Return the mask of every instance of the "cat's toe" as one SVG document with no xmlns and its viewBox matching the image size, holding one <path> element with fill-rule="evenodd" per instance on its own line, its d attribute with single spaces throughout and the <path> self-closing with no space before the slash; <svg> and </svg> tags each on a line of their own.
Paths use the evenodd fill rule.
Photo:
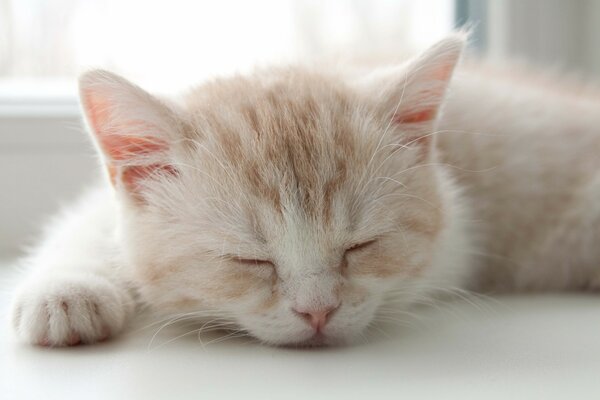
<svg viewBox="0 0 600 400">
<path fill-rule="evenodd" d="M 36 282 L 27 284 L 18 291 L 13 304 L 13 324 L 18 336 L 29 343 L 45 346 L 70 346 L 101 341 L 121 331 L 133 307 L 131 298 L 124 290 L 103 278 L 87 276 L 86 277 L 55 279 L 51 282 Z"/>
</svg>

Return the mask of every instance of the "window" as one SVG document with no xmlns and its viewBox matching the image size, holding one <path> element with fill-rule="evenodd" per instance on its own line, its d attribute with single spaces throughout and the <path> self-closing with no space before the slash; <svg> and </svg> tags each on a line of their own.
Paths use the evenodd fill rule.
<svg viewBox="0 0 600 400">
<path fill-rule="evenodd" d="M 0 52 L 0 78 L 4 88 L 12 93 L 20 86 L 26 93 L 34 81 L 39 90 L 41 80 L 45 92 L 64 93 L 67 86 L 80 71 L 93 67 L 101 67 L 116 71 L 155 90 L 175 90 L 211 76 L 246 70 L 258 64 L 313 59 L 338 55 L 360 57 L 385 54 L 387 58 L 408 48 L 421 48 L 441 37 L 452 29 L 454 4 L 452 0 L 413 1 L 409 0 L 335 0 L 324 2 L 313 0 L 253 0 L 190 1 L 184 0 L 154 1 L 126 0 L 0 0 Z"/>
</svg>

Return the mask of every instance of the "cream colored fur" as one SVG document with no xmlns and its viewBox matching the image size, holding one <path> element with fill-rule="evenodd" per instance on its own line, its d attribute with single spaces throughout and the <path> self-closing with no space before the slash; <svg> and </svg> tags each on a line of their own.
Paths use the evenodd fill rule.
<svg viewBox="0 0 600 400">
<path fill-rule="evenodd" d="M 158 100 L 118 76 L 96 70 L 81 79 L 82 106 L 110 178 L 57 220 L 38 249 L 24 263 L 30 271 L 14 296 L 13 315 L 15 330 L 27 342 L 55 346 L 94 342 L 121 331 L 138 305 L 146 305 L 158 315 L 224 321 L 227 328 L 248 332 L 266 343 L 304 345 L 344 343 L 358 338 L 383 310 L 402 312 L 427 296 L 465 290 L 581 289 L 598 287 L 600 192 L 598 99 L 532 83 L 476 66 L 459 66 L 454 74 L 465 39 L 456 34 L 406 64 L 352 77 L 302 68 L 262 70 L 251 76 L 212 81 L 171 102 Z M 327 322 L 315 331 L 306 316 L 327 310 Z"/>
</svg>

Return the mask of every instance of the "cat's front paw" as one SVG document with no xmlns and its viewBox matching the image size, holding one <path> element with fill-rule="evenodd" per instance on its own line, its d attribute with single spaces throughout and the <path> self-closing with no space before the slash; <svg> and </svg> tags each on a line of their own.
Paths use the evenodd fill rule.
<svg viewBox="0 0 600 400">
<path fill-rule="evenodd" d="M 18 336 L 29 343 L 46 346 L 70 346 L 82 343 L 92 343 L 101 341 L 121 331 L 128 316 L 133 310 L 133 302 L 128 292 L 103 278 L 95 276 L 53 278 L 27 283 L 16 292 L 12 308 L 12 321 Z"/>
</svg>

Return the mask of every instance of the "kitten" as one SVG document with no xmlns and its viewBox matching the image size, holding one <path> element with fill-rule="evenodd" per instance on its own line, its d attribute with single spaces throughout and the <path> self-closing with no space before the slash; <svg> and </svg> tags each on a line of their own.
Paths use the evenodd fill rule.
<svg viewBox="0 0 600 400">
<path fill-rule="evenodd" d="M 141 303 L 161 314 L 191 313 L 199 318 L 219 317 L 270 345 L 314 345 L 352 342 L 370 325 L 383 305 L 404 309 L 425 296 L 458 288 L 538 289 L 587 287 L 598 284 L 600 251 L 597 244 L 600 188 L 597 99 L 566 94 L 466 65 L 455 70 L 465 43 L 460 33 L 440 42 L 421 55 L 397 67 L 380 69 L 353 79 L 335 73 L 302 68 L 272 69 L 203 84 L 176 102 L 158 99 L 118 76 L 104 71 L 90 71 L 80 79 L 81 100 L 86 119 L 107 171 L 107 183 L 90 192 L 49 230 L 46 241 L 24 262 L 31 267 L 29 276 L 18 289 L 13 304 L 13 323 L 19 336 L 30 343 L 57 346 L 97 342 L 120 332 Z"/>
</svg>

